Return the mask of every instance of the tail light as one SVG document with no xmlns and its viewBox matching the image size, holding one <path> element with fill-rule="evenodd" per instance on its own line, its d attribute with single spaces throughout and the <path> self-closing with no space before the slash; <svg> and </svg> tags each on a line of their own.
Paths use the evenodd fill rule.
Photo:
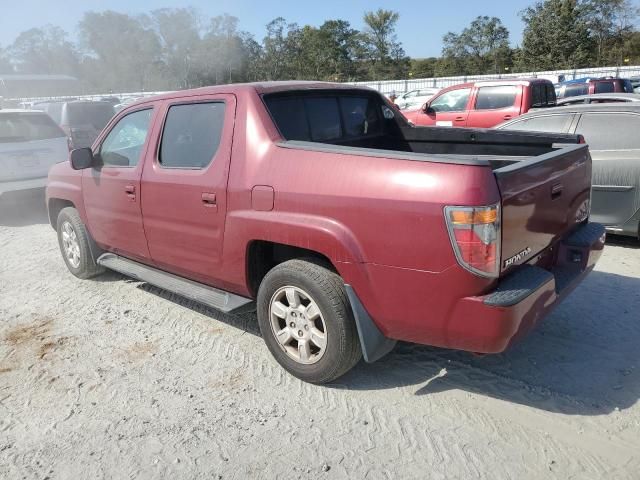
<svg viewBox="0 0 640 480">
<path fill-rule="evenodd" d="M 500 256 L 500 242 L 501 238 L 500 225 L 500 213 L 499 204 L 483 207 L 467 207 L 445 206 L 445 216 L 448 230 L 456 258 L 462 267 L 477 275 L 488 277 L 495 277 L 499 276 Z"/>
</svg>

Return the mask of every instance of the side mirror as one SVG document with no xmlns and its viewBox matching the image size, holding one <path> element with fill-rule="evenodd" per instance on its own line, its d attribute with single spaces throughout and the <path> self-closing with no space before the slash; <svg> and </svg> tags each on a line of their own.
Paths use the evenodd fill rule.
<svg viewBox="0 0 640 480">
<path fill-rule="evenodd" d="M 422 106 L 422 111 L 426 114 L 434 114 L 437 112 L 430 106 L 429 101 Z"/>
<path fill-rule="evenodd" d="M 70 157 L 71 165 L 74 170 L 80 170 L 88 168 L 92 166 L 94 162 L 94 157 L 91 148 L 81 148 L 72 150 Z"/>
</svg>

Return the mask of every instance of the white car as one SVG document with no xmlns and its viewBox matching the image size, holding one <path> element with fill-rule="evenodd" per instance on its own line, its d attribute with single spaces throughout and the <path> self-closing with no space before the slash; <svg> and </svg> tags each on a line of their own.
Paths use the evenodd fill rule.
<svg viewBox="0 0 640 480">
<path fill-rule="evenodd" d="M 51 166 L 68 159 L 69 147 L 67 136 L 63 130 L 45 113 L 40 111 L 16 110 L 0 110 L 0 198 L 8 192 L 13 192 L 37 189 L 43 189 L 46 185 L 48 173 Z"/>
<path fill-rule="evenodd" d="M 424 88 L 407 92 L 407 93 L 398 97 L 395 102 L 401 110 L 414 108 L 418 108 L 429 100 L 441 90 L 438 88 Z"/>
</svg>

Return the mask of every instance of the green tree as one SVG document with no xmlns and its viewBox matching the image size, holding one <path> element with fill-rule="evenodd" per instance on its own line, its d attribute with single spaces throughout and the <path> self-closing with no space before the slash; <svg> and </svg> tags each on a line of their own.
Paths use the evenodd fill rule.
<svg viewBox="0 0 640 480">
<path fill-rule="evenodd" d="M 298 33 L 298 46 L 299 54 L 295 63 L 296 78 L 312 80 L 329 80 L 333 81 L 353 79 L 357 76 L 357 64 L 356 59 L 360 51 L 360 41 L 361 37 L 358 31 L 351 28 L 348 22 L 341 20 L 328 20 L 318 28 L 310 26 L 304 26 Z"/>
<path fill-rule="evenodd" d="M 639 8 L 629 0 L 583 0 L 583 11 L 586 24 L 597 46 L 595 59 L 598 66 L 622 63 L 623 58 L 626 54 L 624 44 L 634 30 L 634 24 L 639 14 Z"/>
<path fill-rule="evenodd" d="M 280 80 L 296 78 L 294 66 L 299 49 L 300 37 L 300 30 L 296 23 L 288 24 L 284 18 L 278 17 L 267 24 L 267 34 L 263 41 L 262 70 L 266 80 Z"/>
<path fill-rule="evenodd" d="M 135 18 L 128 15 L 112 11 L 98 12 L 87 12 L 79 23 L 80 37 L 87 53 L 83 63 L 86 79 L 96 88 L 118 91 L 162 89 L 168 87 L 167 79 L 163 75 L 167 68 L 162 61 L 162 50 L 160 39 L 151 26 L 145 24 L 144 18 Z"/>
<path fill-rule="evenodd" d="M 243 81 L 246 68 L 246 58 L 243 39 L 238 29 L 239 18 L 225 14 L 211 18 L 208 29 L 203 38 L 198 57 L 198 68 L 201 84 L 217 84 Z"/>
<path fill-rule="evenodd" d="M 38 74 L 65 74 L 74 75 L 78 74 L 79 57 L 74 45 L 68 41 L 66 32 L 58 26 L 47 25 L 41 28 L 33 28 L 21 33 L 9 48 L 11 56 L 18 72 Z"/>
<path fill-rule="evenodd" d="M 438 58 L 434 57 L 428 57 L 430 58 L 412 59 L 410 61 L 410 69 L 409 76 L 413 78 L 429 78 L 435 76 L 436 68 L 438 62 Z"/>
<path fill-rule="evenodd" d="M 166 67 L 166 71 L 170 78 L 170 82 L 178 88 L 188 88 L 193 86 L 192 80 L 194 75 L 194 59 L 200 47 L 201 42 L 200 25 L 201 21 L 196 11 L 192 8 L 179 8 L 175 9 L 163 8 L 151 12 L 147 22 L 155 32 L 159 40 L 161 48 L 160 58 Z"/>
<path fill-rule="evenodd" d="M 13 73 L 13 66 L 11 62 L 10 56 L 8 51 L 0 46 L 0 73 Z"/>
<path fill-rule="evenodd" d="M 499 73 L 506 67 L 510 66 L 509 32 L 498 17 L 479 16 L 466 28 L 459 34 L 449 32 L 443 38 L 442 58 L 448 62 L 449 67 L 463 74 L 476 74 Z"/>
<path fill-rule="evenodd" d="M 592 60 L 593 44 L 584 15 L 584 8 L 575 0 L 542 0 L 520 13 L 525 26 L 518 67 L 522 70 L 546 70 L 587 67 Z"/>
<path fill-rule="evenodd" d="M 399 16 L 397 12 L 381 9 L 374 12 L 366 12 L 364 16 L 365 29 L 363 33 L 364 44 L 367 50 L 370 64 L 370 78 L 376 80 L 403 78 L 408 74 L 409 66 L 409 60 L 404 51 L 395 31 Z"/>
</svg>

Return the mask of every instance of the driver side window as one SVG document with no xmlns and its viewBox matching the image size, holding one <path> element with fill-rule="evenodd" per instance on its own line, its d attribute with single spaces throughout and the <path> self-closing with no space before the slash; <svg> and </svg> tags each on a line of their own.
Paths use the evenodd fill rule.
<svg viewBox="0 0 640 480">
<path fill-rule="evenodd" d="M 447 92 L 434 99 L 429 106 L 432 109 L 437 112 L 449 112 L 464 111 L 466 108 L 471 90 L 472 89 L 464 88 Z"/>
<path fill-rule="evenodd" d="M 152 109 L 144 109 L 128 114 L 119 120 L 106 137 L 103 142 L 100 149 L 100 156 L 104 166 L 134 167 L 138 164 L 148 132 L 152 113 Z"/>
</svg>

